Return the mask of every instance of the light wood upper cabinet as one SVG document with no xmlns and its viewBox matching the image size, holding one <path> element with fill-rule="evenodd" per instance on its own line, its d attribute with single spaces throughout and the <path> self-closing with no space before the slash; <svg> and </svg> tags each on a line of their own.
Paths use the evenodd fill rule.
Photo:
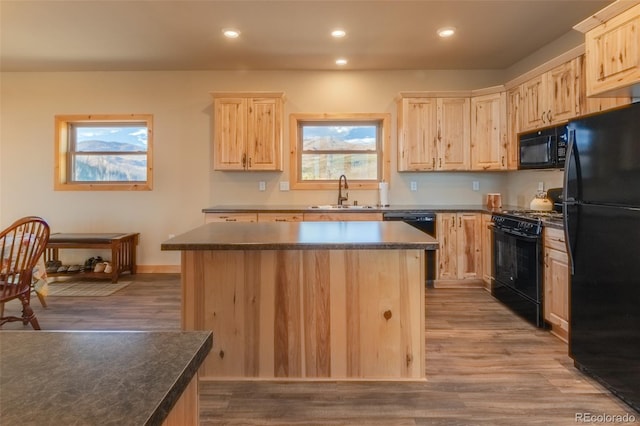
<svg viewBox="0 0 640 426">
<path fill-rule="evenodd" d="M 214 120 L 213 161 L 215 170 L 244 170 L 249 171 L 282 170 L 283 114 L 284 95 L 280 93 L 213 93 L 214 99 Z"/>
<path fill-rule="evenodd" d="M 521 130 L 521 115 L 522 117 L 521 105 L 522 95 L 521 86 L 516 86 L 507 92 L 507 166 L 508 170 L 517 170 L 519 165 L 519 141 L 518 134 Z"/>
<path fill-rule="evenodd" d="M 471 169 L 480 171 L 491 170 L 507 170 L 507 131 L 506 92 L 500 92 L 492 94 L 476 96 L 471 99 Z"/>
<path fill-rule="evenodd" d="M 629 96 L 611 97 L 586 97 L 586 62 L 583 54 L 582 56 L 578 57 L 580 74 L 580 81 L 579 98 L 581 115 L 601 112 L 621 106 L 627 105 L 631 103 L 631 99 Z"/>
<path fill-rule="evenodd" d="M 437 233 L 440 246 L 437 252 L 438 264 L 437 280 L 457 280 L 480 279 L 482 275 L 481 264 L 481 213 L 437 213 Z"/>
<path fill-rule="evenodd" d="M 550 324 L 552 328 L 551 332 L 566 342 L 568 338 L 569 328 L 569 284 L 570 278 L 568 256 L 566 252 L 566 248 L 563 231 L 558 229 L 550 228 L 545 228 L 544 233 L 544 316 L 546 321 Z"/>
<path fill-rule="evenodd" d="M 435 165 L 437 137 L 437 98 L 402 98 L 398 103 L 398 171 L 428 171 L 435 170 Z"/>
<path fill-rule="evenodd" d="M 437 170 L 470 170 L 470 98 L 439 98 L 437 104 L 438 111 L 437 164 Z"/>
<path fill-rule="evenodd" d="M 398 171 L 466 170 L 470 168 L 469 136 L 470 132 L 470 103 L 469 98 L 403 97 L 398 102 Z"/>
<path fill-rule="evenodd" d="M 521 131 L 537 129 L 548 125 L 546 118 L 547 109 L 546 105 L 545 74 L 533 78 L 522 84 L 521 93 L 522 93 L 521 114 Z"/>
<path fill-rule="evenodd" d="M 522 100 L 521 131 L 532 130 L 564 122 L 579 115 L 580 111 L 579 93 L 580 87 L 579 59 L 574 59 L 558 66 L 522 84 L 521 90 L 522 94 Z"/>
<path fill-rule="evenodd" d="M 602 24 L 586 32 L 585 40 L 586 54 L 586 86 L 587 96 L 607 95 L 612 96 L 640 96 L 640 3 L 624 12 L 608 20 Z"/>
<path fill-rule="evenodd" d="M 547 77 L 548 101 L 548 112 L 547 119 L 552 124 L 564 122 L 579 115 L 579 74 L 578 70 L 579 66 L 579 61 L 575 59 L 558 66 L 546 73 Z"/>
</svg>

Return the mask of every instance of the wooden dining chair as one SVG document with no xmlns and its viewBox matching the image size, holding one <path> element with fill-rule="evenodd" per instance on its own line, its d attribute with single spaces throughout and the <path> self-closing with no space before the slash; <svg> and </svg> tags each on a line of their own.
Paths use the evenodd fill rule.
<svg viewBox="0 0 640 426">
<path fill-rule="evenodd" d="M 0 305 L 18 298 L 22 304 L 22 317 L 5 315 L 4 310 L 0 315 L 0 326 L 7 322 L 22 321 L 25 325 L 29 322 L 35 331 L 40 329 L 36 316 L 30 305 L 30 296 L 33 270 L 44 251 L 49 240 L 50 230 L 48 225 L 41 217 L 30 216 L 18 220 L 0 233 Z"/>
</svg>

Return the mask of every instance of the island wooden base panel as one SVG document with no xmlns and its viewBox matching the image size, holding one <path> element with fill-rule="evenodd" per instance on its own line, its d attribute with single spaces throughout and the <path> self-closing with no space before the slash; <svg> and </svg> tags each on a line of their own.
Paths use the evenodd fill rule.
<svg viewBox="0 0 640 426">
<path fill-rule="evenodd" d="M 190 382 L 162 424 L 162 426 L 197 426 L 199 423 L 199 407 L 198 376 L 196 375 Z"/>
<path fill-rule="evenodd" d="M 424 278 L 424 250 L 283 250 L 247 251 L 221 250 L 217 251 L 186 251 L 182 253 L 183 328 L 187 330 L 214 330 L 214 347 L 200 370 L 200 378 L 253 378 L 420 379 L 425 378 L 424 353 Z"/>
</svg>

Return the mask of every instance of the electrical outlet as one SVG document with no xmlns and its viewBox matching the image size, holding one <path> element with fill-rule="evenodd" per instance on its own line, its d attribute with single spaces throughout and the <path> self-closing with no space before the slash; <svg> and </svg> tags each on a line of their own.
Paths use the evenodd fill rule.
<svg viewBox="0 0 640 426">
<path fill-rule="evenodd" d="M 415 192 L 416 190 L 417 192 L 417 182 L 415 181 L 411 181 L 410 184 L 410 190 Z"/>
<path fill-rule="evenodd" d="M 544 182 L 538 182 L 538 191 L 543 191 L 544 189 Z"/>
<path fill-rule="evenodd" d="M 260 181 L 259 184 L 259 191 L 265 191 L 266 189 L 266 182 L 264 181 Z"/>
<path fill-rule="evenodd" d="M 168 239 L 171 239 L 175 237 L 175 234 L 168 234 Z"/>
<path fill-rule="evenodd" d="M 279 183 L 280 191 L 289 191 L 289 183 L 288 181 L 284 181 Z"/>
<path fill-rule="evenodd" d="M 479 191 L 479 181 L 473 181 L 472 183 L 472 187 L 473 191 Z"/>
</svg>

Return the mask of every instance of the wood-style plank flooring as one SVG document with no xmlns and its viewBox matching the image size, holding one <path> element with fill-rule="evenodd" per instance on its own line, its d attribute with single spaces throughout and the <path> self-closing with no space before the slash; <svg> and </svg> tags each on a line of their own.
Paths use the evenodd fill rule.
<svg viewBox="0 0 640 426">
<path fill-rule="evenodd" d="M 534 328 L 496 301 L 485 290 L 472 288 L 458 289 L 428 289 L 426 297 L 426 354 L 427 382 L 306 382 L 226 381 L 201 383 L 201 425 L 522 425 L 576 425 L 577 413 L 621 415 L 630 413 L 640 420 L 640 415 L 609 394 L 606 390 L 574 368 L 565 344 L 545 331 Z M 180 326 L 180 299 L 179 276 L 174 274 L 138 274 L 130 286 L 109 297 L 48 297 L 48 309 L 42 308 L 35 297 L 32 302 L 42 328 L 46 330 L 177 330 Z M 21 323 L 4 324 L 3 329 L 24 329 Z M 11 304 L 5 309 L 16 309 Z"/>
</svg>

